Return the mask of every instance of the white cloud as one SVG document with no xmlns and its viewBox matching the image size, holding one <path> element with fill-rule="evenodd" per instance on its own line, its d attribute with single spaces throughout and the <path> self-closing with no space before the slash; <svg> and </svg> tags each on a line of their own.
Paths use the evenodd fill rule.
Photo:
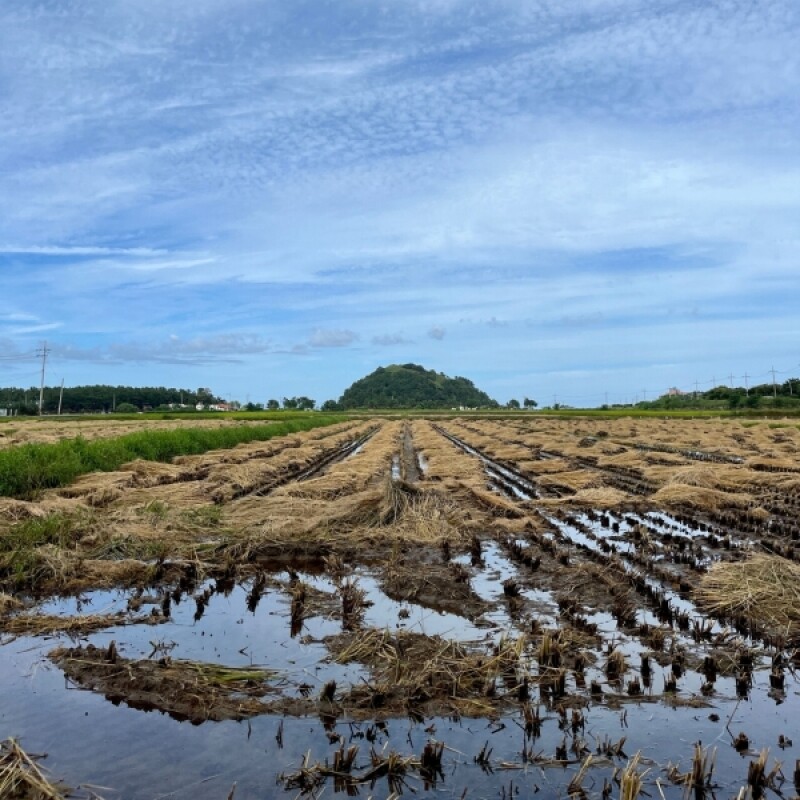
<svg viewBox="0 0 800 800">
<path fill-rule="evenodd" d="M 384 334 L 373 336 L 371 340 L 373 344 L 380 346 L 392 346 L 413 343 L 400 334 Z"/>
<path fill-rule="evenodd" d="M 94 347 L 90 348 L 53 344 L 52 351 L 55 358 L 70 361 L 87 361 L 101 363 L 144 363 L 151 362 L 181 364 L 198 364 L 222 362 L 239 362 L 248 356 L 268 354 L 274 350 L 272 343 L 257 334 L 243 333 L 231 333 L 184 339 L 175 335 L 170 335 L 166 339 L 147 342 L 127 341 L 112 343 L 106 347 Z"/>
<path fill-rule="evenodd" d="M 446 333 L 445 329 L 439 326 L 433 326 L 428 331 L 428 336 L 432 339 L 439 341 L 444 340 Z"/>
<path fill-rule="evenodd" d="M 308 344 L 313 347 L 321 348 L 334 347 L 346 347 L 358 340 L 358 335 L 350 330 L 340 329 L 328 329 L 316 328 L 308 340 Z"/>
<path fill-rule="evenodd" d="M 30 245 L 7 245 L 0 245 L 0 254 L 23 254 L 53 256 L 85 256 L 118 255 L 144 257 L 164 255 L 167 251 L 140 247 L 130 248 L 118 248 L 87 246 L 52 246 Z"/>
</svg>

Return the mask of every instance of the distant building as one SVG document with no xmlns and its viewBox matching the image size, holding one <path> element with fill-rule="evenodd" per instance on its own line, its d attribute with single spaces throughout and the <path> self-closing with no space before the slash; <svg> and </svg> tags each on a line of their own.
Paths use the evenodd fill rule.
<svg viewBox="0 0 800 800">
<path fill-rule="evenodd" d="M 209 405 L 209 409 L 213 411 L 228 412 L 235 410 L 234 406 L 231 403 L 217 403 Z"/>
<path fill-rule="evenodd" d="M 667 396 L 673 397 L 676 396 L 683 396 L 687 393 L 675 387 L 668 388 Z"/>
</svg>

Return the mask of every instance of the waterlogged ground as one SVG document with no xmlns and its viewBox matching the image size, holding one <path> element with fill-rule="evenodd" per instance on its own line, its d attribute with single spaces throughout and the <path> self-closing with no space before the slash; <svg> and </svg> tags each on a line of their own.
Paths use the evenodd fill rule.
<svg viewBox="0 0 800 800">
<path fill-rule="evenodd" d="M 394 793 L 424 797 L 618 797 L 622 770 L 637 752 L 644 791 L 651 797 L 682 798 L 697 742 L 714 755 L 714 769 L 702 779 L 710 797 L 736 797 L 759 753 L 766 749 L 766 775 L 753 792 L 792 798 L 800 746 L 800 704 L 794 643 L 741 621 L 704 612 L 694 590 L 711 564 L 746 555 L 756 538 L 775 537 L 788 515 L 776 509 L 757 532 L 722 520 L 726 509 L 664 506 L 635 492 L 631 480 L 644 484 L 650 476 L 584 464 L 598 487 L 629 492 L 624 503 L 609 509 L 574 502 L 576 461 L 543 482 L 534 466 L 566 457 L 534 443 L 519 445 L 526 431 L 508 431 L 504 457 L 488 451 L 487 441 L 503 444 L 496 428 L 475 433 L 480 423 L 447 423 L 447 438 L 423 421 L 410 426 L 388 422 L 353 451 L 337 439 L 325 466 L 275 489 L 222 502 L 223 517 L 249 520 L 248 544 L 202 563 L 177 550 L 160 562 L 157 579 L 100 589 L 88 586 L 35 599 L 29 589 L 16 592 L 27 608 L 6 616 L 0 635 L 0 735 L 16 737 L 29 753 L 48 755 L 39 763 L 80 796 L 140 798 L 202 798 L 243 797 L 331 796 L 337 792 L 382 798 Z M 347 522 L 316 519 L 318 533 L 311 539 L 303 525 L 320 512 L 321 497 L 334 504 L 374 485 L 384 494 L 372 518 L 362 502 L 349 504 Z M 50 632 L 65 619 L 83 619 L 86 631 Z M 285 519 L 297 519 L 294 538 L 279 540 L 277 530 Z M 158 536 L 168 536 L 169 513 L 149 522 Z M 201 532 L 203 544 L 232 535 L 214 528 Z M 23 622 L 39 620 L 37 636 Z M 346 766 L 336 760 L 356 747 Z M 301 464 L 302 444 L 292 455 Z"/>
</svg>

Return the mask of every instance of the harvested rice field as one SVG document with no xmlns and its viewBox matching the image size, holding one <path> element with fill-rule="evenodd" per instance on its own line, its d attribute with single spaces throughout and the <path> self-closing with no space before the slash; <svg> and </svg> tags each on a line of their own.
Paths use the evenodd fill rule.
<svg viewBox="0 0 800 800">
<path fill-rule="evenodd" d="M 550 419 L 531 418 L 351 419 L 308 431 L 157 463 L 139 459 L 113 472 L 96 472 L 28 499 L 0 499 L 0 797 L 173 798 L 417 797 L 728 798 L 800 795 L 800 431 L 795 425 L 731 420 Z"/>
<path fill-rule="evenodd" d="M 8 418 L 0 421 L 0 449 L 22 444 L 33 444 L 54 443 L 79 436 L 88 440 L 116 437 L 141 431 L 145 426 L 147 430 L 172 430 L 189 427 L 210 429 L 246 425 L 266 424 L 264 419 L 252 421 L 227 417 L 220 414 L 218 419 L 193 419 L 189 417 L 160 420 L 149 419 L 145 422 L 127 419 L 117 420 L 99 420 L 92 418 L 85 420 L 78 417 L 61 420 L 57 418 L 46 417 L 40 418 Z"/>
</svg>

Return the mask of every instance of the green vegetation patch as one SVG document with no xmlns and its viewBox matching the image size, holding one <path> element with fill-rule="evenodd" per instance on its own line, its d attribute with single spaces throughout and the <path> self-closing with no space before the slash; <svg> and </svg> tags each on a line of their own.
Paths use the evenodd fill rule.
<svg viewBox="0 0 800 800">
<path fill-rule="evenodd" d="M 0 535 L 0 584 L 16 589 L 29 583 L 42 566 L 40 548 L 51 545 L 61 549 L 69 549 L 79 536 L 82 525 L 87 522 L 74 516 L 58 513 L 54 513 L 40 518 L 31 518 L 18 522 Z"/>
<path fill-rule="evenodd" d="M 353 383 L 343 394 L 337 405 L 343 409 L 417 409 L 487 408 L 497 407 L 497 402 L 475 387 L 471 381 L 462 377 L 452 378 L 414 364 L 382 366 L 369 375 Z"/>
<path fill-rule="evenodd" d="M 187 428 L 164 431 L 143 431 L 123 436 L 89 441 L 81 437 L 62 441 L 54 444 L 26 444 L 0 451 L 0 495 L 26 499 L 34 498 L 42 490 L 67 485 L 81 475 L 95 471 L 114 471 L 126 463 L 136 459 L 166 462 L 179 455 L 201 454 L 210 450 L 229 448 L 239 444 L 262 440 L 330 425 L 341 421 L 341 417 L 316 415 L 263 425 L 245 425 L 220 428 Z"/>
</svg>

